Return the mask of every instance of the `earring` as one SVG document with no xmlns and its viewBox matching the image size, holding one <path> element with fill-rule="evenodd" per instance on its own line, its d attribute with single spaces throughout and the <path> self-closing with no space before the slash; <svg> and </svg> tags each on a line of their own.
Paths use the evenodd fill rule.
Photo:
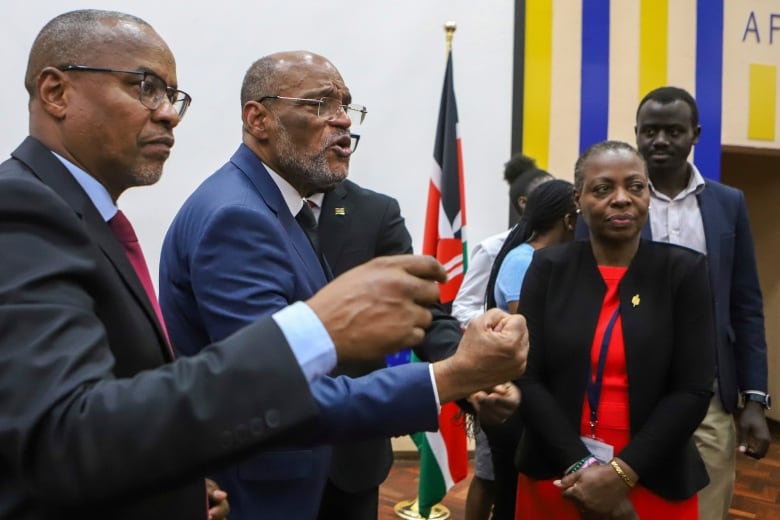
<svg viewBox="0 0 780 520">
<path fill-rule="evenodd" d="M 576 213 L 578 214 L 582 213 L 581 212 L 580 208 L 576 208 Z"/>
</svg>

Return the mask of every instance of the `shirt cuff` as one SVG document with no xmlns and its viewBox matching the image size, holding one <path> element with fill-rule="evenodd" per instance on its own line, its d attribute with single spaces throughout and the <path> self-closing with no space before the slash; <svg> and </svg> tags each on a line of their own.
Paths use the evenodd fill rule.
<svg viewBox="0 0 780 520">
<path fill-rule="evenodd" d="M 430 377 L 436 405 L 437 409 L 437 416 L 441 411 L 441 404 L 434 374 L 433 364 L 431 362 L 429 365 L 429 373 Z"/>
<path fill-rule="evenodd" d="M 296 358 L 308 382 L 310 383 L 331 371 L 337 364 L 337 354 L 333 342 L 324 326 L 312 309 L 303 302 L 297 302 L 271 315 L 281 330 Z"/>
</svg>

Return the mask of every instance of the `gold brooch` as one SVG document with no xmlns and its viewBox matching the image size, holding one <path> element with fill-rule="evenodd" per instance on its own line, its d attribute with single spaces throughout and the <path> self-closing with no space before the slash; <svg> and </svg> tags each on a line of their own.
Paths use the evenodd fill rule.
<svg viewBox="0 0 780 520">
<path fill-rule="evenodd" d="M 632 297 L 631 302 L 633 307 L 637 307 L 640 303 L 640 298 L 639 294 L 636 294 Z"/>
</svg>

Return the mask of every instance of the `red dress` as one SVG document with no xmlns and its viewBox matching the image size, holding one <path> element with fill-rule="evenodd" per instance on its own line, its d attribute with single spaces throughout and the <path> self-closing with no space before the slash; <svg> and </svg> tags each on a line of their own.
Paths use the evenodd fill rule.
<svg viewBox="0 0 780 520">
<path fill-rule="evenodd" d="M 612 445 L 616 457 L 630 440 L 629 418 L 628 387 L 621 318 L 618 316 L 610 339 L 604 372 L 601 395 L 598 411 L 598 424 L 596 428 L 596 437 Z M 562 497 L 562 490 L 554 486 L 551 480 L 534 480 L 520 473 L 518 480 L 515 520 L 580 520 L 580 515 L 573 503 Z M 696 495 L 682 501 L 671 501 L 660 497 L 641 485 L 641 481 L 628 494 L 640 519 L 655 519 L 698 520 L 698 503 Z M 628 268 L 621 267 L 598 266 L 607 288 L 591 350 L 592 373 L 595 374 L 603 337 L 609 321 L 619 304 L 618 285 Z M 590 407 L 587 399 L 583 399 L 584 403 L 581 419 L 581 435 L 590 435 Z"/>
</svg>

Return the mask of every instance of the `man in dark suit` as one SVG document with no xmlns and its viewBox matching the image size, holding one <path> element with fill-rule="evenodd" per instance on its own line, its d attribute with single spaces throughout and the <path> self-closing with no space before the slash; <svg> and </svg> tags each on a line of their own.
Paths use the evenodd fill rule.
<svg viewBox="0 0 780 520">
<path fill-rule="evenodd" d="M 410 257 L 381 260 L 348 274 L 308 300 L 258 321 L 193 357 L 173 360 L 141 251 L 115 202 L 126 188 L 156 183 L 173 144 L 173 133 L 191 98 L 177 89 L 174 57 L 161 37 L 144 20 L 121 13 L 87 10 L 58 15 L 41 30 L 31 49 L 25 83 L 30 96 L 30 135 L 0 167 L 0 369 L 0 518 L 50 519 L 69 518 L 121 519 L 158 518 L 190 520 L 207 517 L 204 473 L 316 426 L 318 410 L 308 384 L 335 365 L 336 357 L 368 359 L 420 338 L 430 321 L 428 307 L 439 295 L 430 280 L 443 278 L 444 270 L 429 259 Z M 396 313 L 396 322 L 371 323 L 375 312 Z M 394 295 L 400 305 L 389 305 L 388 296 L 373 297 L 377 289 Z M 314 351 L 322 353 L 319 366 L 302 354 Z M 343 301 L 344 292 L 353 293 L 359 302 Z M 225 509 L 210 512 L 224 517 Z"/>
<path fill-rule="evenodd" d="M 651 186 L 650 224 L 643 229 L 646 238 L 683 245 L 707 255 L 717 330 L 717 389 L 706 417 L 695 434 L 696 443 L 707 467 L 711 482 L 700 494 L 700 519 L 726 519 L 733 491 L 737 450 L 755 458 L 762 458 L 766 453 L 771 439 L 764 412 L 770 403 L 767 391 L 767 364 L 762 297 L 759 285 L 752 237 L 743 193 L 738 190 L 704 178 L 687 159 L 701 132 L 696 103 L 687 91 L 673 87 L 662 87 L 647 94 L 638 106 L 635 131 L 638 149 L 647 163 Z M 735 428 L 733 415 L 737 410 L 741 392 L 744 404 Z"/>
<path fill-rule="evenodd" d="M 247 71 L 241 90 L 243 142 L 228 162 L 207 180 L 190 196 L 176 217 L 164 241 L 160 283 L 161 304 L 175 348 L 189 354 L 255 320 L 308 297 L 328 281 L 327 266 L 318 248 L 311 209 L 304 197 L 329 189 L 346 177 L 351 150 L 350 125 L 365 117 L 366 108 L 352 103 L 350 94 L 335 66 L 321 56 L 304 51 L 277 53 L 258 60 Z M 321 417 L 304 442 L 284 450 L 266 451 L 215 475 L 215 479 L 231 496 L 231 519 L 292 518 L 303 520 L 316 516 L 329 465 L 331 443 L 437 428 L 437 404 L 466 397 L 472 392 L 507 380 L 506 372 L 521 369 L 513 363 L 506 367 L 498 351 L 517 350 L 523 319 L 494 313 L 466 332 L 455 355 L 435 364 L 416 364 L 377 371 L 358 379 L 322 377 L 311 386 Z M 392 314 L 376 314 L 371 320 L 378 322 L 397 319 Z M 344 291 L 344 302 L 352 302 L 361 295 Z M 497 322 L 506 322 L 509 328 L 504 332 Z"/>
<path fill-rule="evenodd" d="M 313 208 L 319 224 L 318 231 L 322 252 L 334 274 L 337 275 L 379 256 L 405 254 L 412 253 L 412 239 L 406 227 L 397 201 L 392 197 L 364 188 L 349 180 L 345 180 L 329 192 L 311 197 L 321 206 Z M 333 518 L 361 520 L 376 519 L 378 510 L 378 487 L 388 475 L 393 459 L 391 444 L 389 438 L 378 438 L 334 446 L 328 477 L 319 513 L 320 520 Z M 415 350 L 415 354 L 422 360 L 442 359 L 457 347 L 461 334 L 459 323 L 436 305 L 432 310 L 434 318 L 423 341 Z M 357 377 L 385 367 L 385 359 L 377 359 L 360 363 L 340 363 L 333 373 Z"/>
</svg>

